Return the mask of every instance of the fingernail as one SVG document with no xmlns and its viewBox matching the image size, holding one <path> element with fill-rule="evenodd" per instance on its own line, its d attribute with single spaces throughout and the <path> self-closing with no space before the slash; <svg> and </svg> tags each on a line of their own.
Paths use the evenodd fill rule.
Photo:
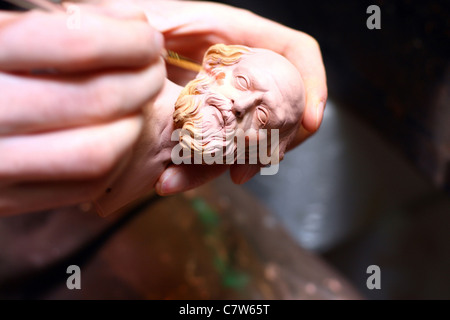
<svg viewBox="0 0 450 320">
<path fill-rule="evenodd" d="M 164 36 L 159 32 L 155 31 L 154 38 L 154 44 L 157 49 L 158 47 L 158 51 L 162 49 L 164 46 Z"/>
<path fill-rule="evenodd" d="M 322 121 L 324 109 L 324 102 L 322 101 L 320 101 L 316 108 L 316 129 L 318 129 L 319 128 Z"/>
<path fill-rule="evenodd" d="M 161 183 L 159 187 L 160 193 L 165 195 L 180 192 L 185 190 L 189 184 L 189 182 L 182 173 L 178 172 L 173 168 L 168 168 L 161 178 Z"/>
<path fill-rule="evenodd" d="M 104 211 L 102 207 L 99 203 L 98 201 L 93 201 L 94 207 L 97 214 L 101 217 L 106 217 L 107 215 L 105 211 Z"/>
<path fill-rule="evenodd" d="M 158 180 L 155 185 L 155 190 L 159 195 L 163 195 L 161 189 L 161 184 L 160 180 Z"/>
</svg>

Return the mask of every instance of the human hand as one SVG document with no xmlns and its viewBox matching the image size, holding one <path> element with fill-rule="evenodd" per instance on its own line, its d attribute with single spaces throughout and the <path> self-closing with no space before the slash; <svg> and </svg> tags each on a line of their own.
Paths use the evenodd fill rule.
<svg viewBox="0 0 450 320">
<path fill-rule="evenodd" d="M 297 135 L 289 144 L 288 149 L 295 147 L 315 132 L 320 126 L 327 97 L 326 77 L 319 47 L 316 41 L 307 34 L 284 26 L 256 15 L 248 11 L 214 3 L 189 1 L 144 1 L 135 1 L 144 8 L 153 26 L 164 34 L 166 48 L 201 62 L 204 53 L 208 47 L 216 43 L 235 44 L 240 44 L 252 47 L 269 49 L 283 55 L 294 64 L 302 76 L 305 88 L 306 98 L 306 105 Z M 157 192 L 164 195 L 188 190 L 206 182 L 222 174 L 229 167 L 221 165 L 206 166 L 196 165 L 172 165 L 162 174 L 156 187 Z M 234 183 L 245 183 L 261 169 L 259 165 L 235 165 L 230 166 L 230 173 Z M 194 76 L 176 68 L 168 68 L 169 79 L 183 85 Z"/>
<path fill-rule="evenodd" d="M 125 10 L 111 6 L 103 8 L 80 5 L 81 28 L 72 30 L 66 27 L 67 17 L 64 12 L 58 13 L 31 12 L 17 13 L 0 11 L 0 215 L 20 213 L 90 201 L 98 196 L 120 173 L 128 161 L 130 149 L 138 138 L 142 128 L 141 107 L 159 92 L 165 77 L 164 64 L 160 58 L 163 42 L 161 35 L 149 25 L 144 14 L 128 5 Z"/>
</svg>

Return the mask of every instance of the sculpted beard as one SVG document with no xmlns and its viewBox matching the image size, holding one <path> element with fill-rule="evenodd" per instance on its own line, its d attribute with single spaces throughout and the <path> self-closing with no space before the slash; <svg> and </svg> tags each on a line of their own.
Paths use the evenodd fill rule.
<svg viewBox="0 0 450 320">
<path fill-rule="evenodd" d="M 222 95 L 209 91 L 209 76 L 203 75 L 190 82 L 183 90 L 175 104 L 174 120 L 177 128 L 182 128 L 179 141 L 182 147 L 191 151 L 191 152 L 210 156 L 216 158 L 221 154 L 225 158 L 230 157 L 235 158 L 236 147 L 234 140 L 236 125 L 236 119 L 232 111 L 232 106 L 231 101 Z"/>
</svg>

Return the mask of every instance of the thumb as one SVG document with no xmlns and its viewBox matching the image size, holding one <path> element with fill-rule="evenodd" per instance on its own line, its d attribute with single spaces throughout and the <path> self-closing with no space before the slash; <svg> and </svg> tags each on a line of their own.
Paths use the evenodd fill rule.
<svg viewBox="0 0 450 320">
<path fill-rule="evenodd" d="M 182 164 L 180 165 L 171 165 L 163 172 L 155 186 L 155 189 L 158 194 L 164 196 L 186 191 L 192 189 L 212 180 L 225 172 L 229 166 L 225 165 L 212 165 L 190 164 Z"/>
</svg>

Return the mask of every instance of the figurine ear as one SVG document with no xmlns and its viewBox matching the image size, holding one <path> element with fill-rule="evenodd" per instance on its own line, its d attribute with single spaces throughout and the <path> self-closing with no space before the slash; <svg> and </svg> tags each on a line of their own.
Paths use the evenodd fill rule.
<svg viewBox="0 0 450 320">
<path fill-rule="evenodd" d="M 209 77 L 215 78 L 217 80 L 221 80 L 225 78 L 226 77 L 226 73 L 225 72 L 222 68 L 218 68 L 216 65 L 209 63 L 205 63 L 203 66 L 202 72 L 206 73 Z"/>
<path fill-rule="evenodd" d="M 200 72 L 201 73 L 205 73 L 209 75 L 211 74 L 211 67 L 209 66 L 210 65 L 204 64 Z"/>
<path fill-rule="evenodd" d="M 225 78 L 226 76 L 225 72 L 223 71 L 219 71 L 221 72 L 216 73 L 213 75 L 216 80 L 221 80 Z"/>
<path fill-rule="evenodd" d="M 208 61 L 204 61 L 202 71 L 203 72 L 208 73 L 206 74 L 210 75 L 212 74 L 215 67 L 212 63 Z"/>
</svg>

